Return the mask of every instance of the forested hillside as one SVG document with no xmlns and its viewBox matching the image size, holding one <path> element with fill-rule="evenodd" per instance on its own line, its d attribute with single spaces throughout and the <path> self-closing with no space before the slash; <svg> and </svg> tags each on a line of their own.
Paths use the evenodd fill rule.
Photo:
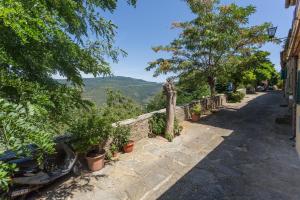
<svg viewBox="0 0 300 200">
<path fill-rule="evenodd" d="M 105 89 L 109 88 L 119 90 L 125 95 L 132 98 L 138 102 L 144 104 L 148 102 L 151 97 L 161 90 L 162 84 L 158 83 L 145 81 L 140 79 L 128 78 L 130 77 L 113 76 L 115 77 L 95 78 L 88 78 L 84 79 L 85 88 L 84 91 L 84 97 L 91 99 L 99 105 L 103 104 L 106 98 L 105 95 Z"/>
</svg>

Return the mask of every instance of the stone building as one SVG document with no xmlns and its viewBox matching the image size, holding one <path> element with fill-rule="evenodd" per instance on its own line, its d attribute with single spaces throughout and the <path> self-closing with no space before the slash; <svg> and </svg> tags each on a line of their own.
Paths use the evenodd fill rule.
<svg viewBox="0 0 300 200">
<path fill-rule="evenodd" d="M 284 79 L 284 94 L 288 102 L 289 107 L 292 111 L 292 116 L 293 134 L 296 138 L 296 147 L 300 156 L 300 64 L 299 60 L 300 50 L 300 27 L 299 23 L 300 15 L 300 0 L 285 0 L 286 9 L 292 6 L 295 8 L 293 20 L 291 28 L 283 50 L 281 54 L 281 59 L 282 75 Z"/>
</svg>

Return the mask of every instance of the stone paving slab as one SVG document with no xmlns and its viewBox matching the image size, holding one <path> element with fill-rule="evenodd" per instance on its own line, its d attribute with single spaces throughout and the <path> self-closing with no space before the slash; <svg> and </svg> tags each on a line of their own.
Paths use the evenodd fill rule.
<svg viewBox="0 0 300 200">
<path fill-rule="evenodd" d="M 289 141 L 287 133 L 290 131 L 290 127 L 277 127 L 274 123 L 274 117 L 285 110 L 279 107 L 280 101 L 280 94 L 276 93 L 266 94 L 262 93 L 257 95 L 247 95 L 245 100 L 241 103 L 235 104 L 227 104 L 221 111 L 205 117 L 198 123 L 183 122 L 184 132 L 171 143 L 160 137 L 144 139 L 136 143 L 134 153 L 120 155 L 118 162 L 112 162 L 99 172 L 88 174 L 78 178 L 70 178 L 62 184 L 49 189 L 37 199 L 103 200 L 139 200 L 166 199 L 175 200 L 180 199 L 184 200 L 215 199 L 261 199 L 265 200 L 272 199 L 300 199 L 300 163 L 296 154 Z M 263 113 L 269 113 L 265 117 Z"/>
</svg>

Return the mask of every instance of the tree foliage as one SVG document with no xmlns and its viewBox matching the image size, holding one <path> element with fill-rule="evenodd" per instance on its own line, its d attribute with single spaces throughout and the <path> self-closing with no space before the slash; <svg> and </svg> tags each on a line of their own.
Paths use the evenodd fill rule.
<svg viewBox="0 0 300 200">
<path fill-rule="evenodd" d="M 108 65 L 104 58 L 108 56 L 117 61 L 117 55 L 121 50 L 113 47 L 114 38 L 116 26 L 110 21 L 101 16 L 101 11 L 108 11 L 113 12 L 116 8 L 117 0 L 88 0 L 90 1 L 76 0 L 59 1 L 53 0 L 1 0 L 0 5 L 0 64 L 1 68 L 5 68 L 11 73 L 41 82 L 46 79 L 50 79 L 53 74 L 59 74 L 67 78 L 75 84 L 81 85 L 82 83 L 80 72 L 89 73 L 96 75 L 110 73 Z M 128 4 L 135 5 L 135 0 L 128 0 Z M 96 38 L 91 40 L 88 38 Z"/>
<path fill-rule="evenodd" d="M 178 92 L 178 96 L 177 105 L 181 105 L 189 103 L 194 100 L 198 100 L 208 96 L 210 95 L 210 92 L 209 87 L 207 83 L 204 79 L 202 75 L 202 74 L 195 72 L 193 73 L 186 74 L 182 76 L 181 76 L 177 84 L 176 84 Z"/>
<path fill-rule="evenodd" d="M 29 145 L 34 144 L 35 148 L 35 154 L 40 162 L 43 158 L 45 152 L 50 154 L 54 152 L 54 144 L 52 138 L 55 133 L 52 124 L 48 123 L 48 114 L 46 110 L 36 105 L 28 103 L 25 105 L 17 104 L 9 102 L 7 100 L 0 98 L 0 155 L 8 150 L 14 151 L 17 156 L 30 156 L 32 152 L 30 150 Z M 10 176 L 16 169 L 15 165 L 1 163 L 0 172 L 0 189 L 7 189 L 11 181 Z"/>
<path fill-rule="evenodd" d="M 29 102 L 33 105 L 40 107 L 47 116 L 47 120 L 60 130 L 59 133 L 65 129 L 61 129 L 64 124 L 69 124 L 72 120 L 73 110 L 80 107 L 86 107 L 92 105 L 89 101 L 82 99 L 81 94 L 81 89 L 75 87 L 71 88 L 64 84 L 60 84 L 50 80 L 47 85 L 43 85 L 39 83 L 24 79 L 12 74 L 8 74 L 5 70 L 0 70 L 0 97 L 16 104 L 25 105 Z"/>
<path fill-rule="evenodd" d="M 140 105 L 130 98 L 125 96 L 119 91 L 108 89 L 106 91 L 107 100 L 106 98 L 106 104 L 107 105 L 102 108 L 102 116 L 106 118 L 113 123 L 123 120 L 133 118 L 143 113 L 142 107 Z"/>
<path fill-rule="evenodd" d="M 87 111 L 79 113 L 77 118 L 73 122 L 70 127 L 69 131 L 72 135 L 74 139 L 73 143 L 76 151 L 83 153 L 87 153 L 91 150 L 101 150 L 105 143 L 112 134 L 112 124 L 110 120 L 102 116 L 100 111 L 96 108 L 92 108 Z"/>
<path fill-rule="evenodd" d="M 272 85 L 277 84 L 279 79 L 279 75 L 275 68 L 273 64 L 268 57 L 269 57 L 270 53 L 265 51 L 256 51 L 248 56 L 241 56 L 231 59 L 232 68 L 230 73 L 228 73 L 230 81 L 234 84 L 235 88 L 242 84 L 245 85 L 250 85 L 254 87 L 262 83 L 262 81 L 269 81 Z"/>
<path fill-rule="evenodd" d="M 54 135 L 53 131 L 53 127 L 47 121 L 47 112 L 43 108 L 33 105 L 29 103 L 25 106 L 18 104 L 14 104 L 7 101 L 3 99 L 0 99 L 0 139 L 0 143 L 1 149 L 0 154 L 7 150 L 14 150 L 17 154 L 26 155 L 26 153 L 30 153 L 27 148 L 29 144 L 33 144 L 37 146 L 38 151 L 42 157 L 42 152 L 48 152 L 50 153 L 54 151 L 53 147 L 52 136 Z"/>
<path fill-rule="evenodd" d="M 83 84 L 81 73 L 88 73 L 96 76 L 111 74 L 107 58 L 117 61 L 120 54 L 125 55 L 124 51 L 114 46 L 114 38 L 117 26 L 102 16 L 103 12 L 113 12 L 117 6 L 117 0 L 65 0 L 61 1 L 53 0 L 0 0 L 0 7 L 0 128 L 0 154 L 5 150 L 12 149 L 17 155 L 29 153 L 28 143 L 37 147 L 41 160 L 43 153 L 50 153 L 54 152 L 52 137 L 60 131 L 64 125 L 70 125 L 73 115 L 73 111 L 91 104 L 81 98 L 81 88 Z M 13 166 L 4 166 L 1 162 L 0 174 L 1 178 L 0 187 L 7 187 L 10 181 L 7 177 L 11 174 Z M 71 84 L 60 84 L 52 78 L 54 74 L 58 74 L 66 78 Z M 135 5 L 137 0 L 127 0 L 129 5 Z"/>
<path fill-rule="evenodd" d="M 146 106 L 146 108 L 147 112 L 151 112 L 159 110 L 166 108 L 166 97 L 163 93 L 163 91 L 158 92 L 154 97 L 153 95 L 153 97 L 148 103 Z"/>
<path fill-rule="evenodd" d="M 255 7 L 251 6 L 241 7 L 235 4 L 223 5 L 219 4 L 219 1 L 214 0 L 210 1 L 200 1 L 188 0 L 191 10 L 198 16 L 193 20 L 188 22 L 178 23 L 174 23 L 173 26 L 182 30 L 180 36 L 168 45 L 164 46 L 159 46 L 152 49 L 155 51 L 164 51 L 172 53 L 172 57 L 168 59 L 161 58 L 151 62 L 147 70 L 155 69 L 154 76 L 171 72 L 180 77 L 193 73 L 201 74 L 210 87 L 211 95 L 215 95 L 215 84 L 218 77 L 227 73 L 229 67 L 228 61 L 232 57 L 243 55 L 250 51 L 259 47 L 268 40 L 266 29 L 271 25 L 267 23 L 260 25 L 252 26 L 248 26 L 249 16 L 255 12 Z"/>
<path fill-rule="evenodd" d="M 0 161 L 0 191 L 7 191 L 9 187 L 9 185 L 11 181 L 10 175 L 14 173 L 16 170 L 16 166 L 17 165 L 13 164 L 4 163 Z M 2 198 L 2 194 L 0 193 L 0 197 Z"/>
</svg>

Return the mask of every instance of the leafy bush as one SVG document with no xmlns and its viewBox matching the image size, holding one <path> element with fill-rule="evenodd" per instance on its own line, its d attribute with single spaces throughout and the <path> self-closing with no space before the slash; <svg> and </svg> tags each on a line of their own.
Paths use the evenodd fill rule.
<svg viewBox="0 0 300 200">
<path fill-rule="evenodd" d="M 120 150 L 119 149 L 115 144 L 112 144 L 110 148 L 111 153 L 114 153 Z"/>
<path fill-rule="evenodd" d="M 10 175 L 14 173 L 17 169 L 15 164 L 10 164 L 4 163 L 0 161 L 0 194 L 1 194 L 1 190 L 3 191 L 7 191 L 11 182 Z M 1 199 L 1 196 L 0 197 Z"/>
<path fill-rule="evenodd" d="M 125 96 L 118 91 L 107 89 L 107 100 L 106 105 L 99 109 L 93 108 L 90 110 L 80 110 L 76 120 L 74 120 L 69 131 L 74 135 L 75 142 L 74 145 L 76 150 L 83 153 L 93 149 L 97 146 L 99 151 L 104 146 L 110 137 L 113 139 L 112 145 L 114 145 L 114 148 L 120 149 L 124 144 L 128 142 L 130 135 L 130 129 L 126 127 L 112 127 L 112 124 L 119 121 L 135 117 L 142 113 L 141 107 L 131 99 Z"/>
<path fill-rule="evenodd" d="M 42 112 L 42 108 L 46 112 L 44 116 L 47 117 L 47 122 L 53 124 L 56 132 L 64 133 L 68 124 L 72 121 L 73 117 L 73 111 L 78 108 L 87 107 L 91 106 L 93 104 L 89 101 L 81 99 L 81 90 L 77 88 L 71 87 L 67 85 L 61 84 L 53 80 L 47 80 L 47 86 L 34 82 L 17 77 L 17 74 L 9 73 L 2 69 L 0 69 L 0 97 L 16 104 L 20 104 L 25 105 L 29 102 L 36 107 L 39 107 Z"/>
<path fill-rule="evenodd" d="M 165 133 L 166 125 L 166 114 L 164 113 L 155 113 L 149 121 L 150 129 L 151 133 L 155 135 L 162 135 L 162 137 Z M 175 117 L 174 128 L 174 133 L 175 135 L 179 135 L 182 130 L 182 128 L 179 124 L 177 119 Z"/>
<path fill-rule="evenodd" d="M 237 91 L 235 92 L 227 93 L 227 98 L 228 102 L 232 103 L 241 102 L 245 96 L 245 94 L 241 92 Z"/>
<path fill-rule="evenodd" d="M 112 146 L 111 146 L 113 150 L 118 150 L 122 149 L 123 146 L 129 142 L 130 136 L 130 129 L 129 127 L 121 126 L 116 126 L 118 127 L 114 128 L 113 134 L 112 138 L 113 136 Z"/>
<path fill-rule="evenodd" d="M 74 138 L 74 147 L 76 151 L 83 153 L 87 153 L 88 151 L 95 150 L 100 150 L 104 145 L 109 137 L 112 133 L 112 127 L 111 122 L 102 116 L 97 113 L 99 112 L 95 109 L 93 109 L 89 112 L 83 112 L 80 118 L 79 118 L 72 123 L 69 130 L 72 134 Z"/>
<path fill-rule="evenodd" d="M 47 112 L 38 106 L 27 103 L 27 105 L 23 105 L 11 103 L 5 100 L 0 98 L 0 155 L 7 150 L 11 150 L 19 156 L 30 156 L 31 151 L 27 148 L 29 144 L 34 144 L 37 148 L 36 155 L 39 162 L 41 162 L 45 153 L 50 154 L 54 152 L 54 144 L 52 139 L 54 134 L 52 126 L 47 122 Z M 6 188 L 9 184 L 9 180 L 7 177 L 11 175 L 14 170 L 15 166 L 3 164 L 1 162 L 0 169 L 0 188 Z"/>
<path fill-rule="evenodd" d="M 277 86 L 279 89 L 283 89 L 283 80 L 279 80 L 277 84 Z"/>
<path fill-rule="evenodd" d="M 180 85 L 179 83 L 178 90 L 179 88 L 177 100 L 177 105 L 181 105 L 189 103 L 194 100 L 198 100 L 201 99 L 206 96 L 210 96 L 210 92 L 209 87 L 205 84 L 197 86 L 198 87 L 187 85 Z M 191 81 L 190 81 L 191 82 L 190 84 L 194 83 Z M 192 88 L 189 88 L 190 87 Z"/>
<path fill-rule="evenodd" d="M 192 108 L 191 110 L 192 114 L 199 115 L 201 115 L 202 108 L 200 104 L 195 104 Z"/>
<path fill-rule="evenodd" d="M 217 88 L 215 88 L 217 93 L 225 93 L 228 89 L 228 83 L 226 82 L 217 82 L 216 87 Z"/>
</svg>

